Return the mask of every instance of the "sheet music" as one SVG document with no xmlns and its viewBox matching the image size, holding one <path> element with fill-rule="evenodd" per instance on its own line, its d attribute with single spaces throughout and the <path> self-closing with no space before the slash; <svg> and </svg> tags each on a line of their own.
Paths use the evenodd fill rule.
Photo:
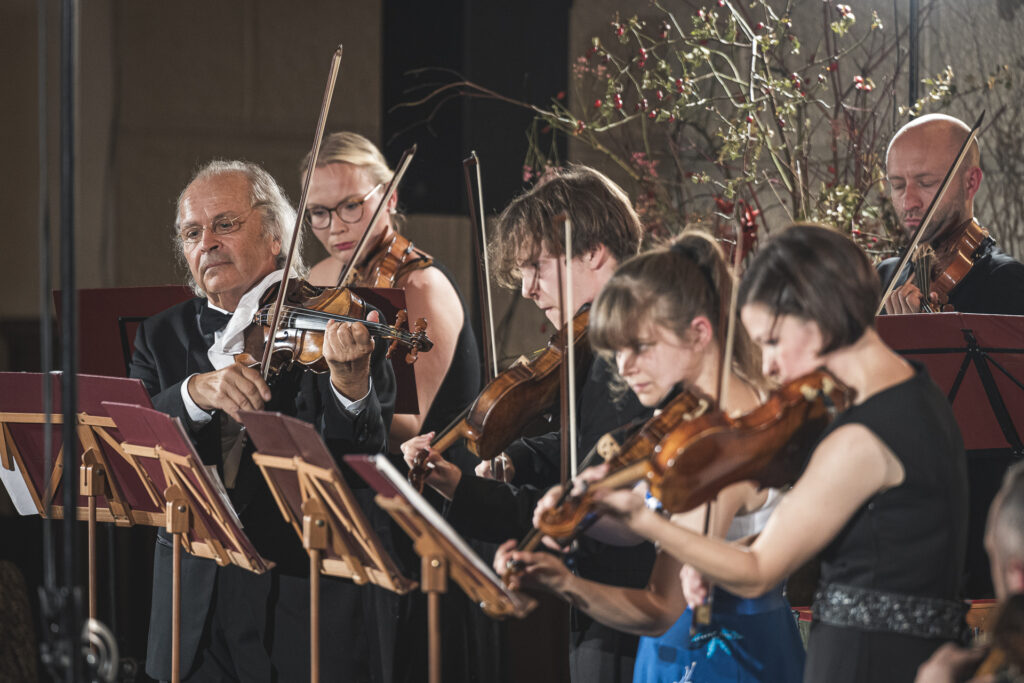
<svg viewBox="0 0 1024 683">
<path fill-rule="evenodd" d="M 9 470 L 0 465 L 0 479 L 8 493 L 19 515 L 31 515 L 37 512 L 35 504 L 16 461 L 12 458 L 11 463 L 14 470 Z"/>
<path fill-rule="evenodd" d="M 471 564 L 509 599 L 517 606 L 523 605 L 521 598 L 506 587 L 491 567 L 484 563 L 477 554 L 449 524 L 384 456 L 374 455 L 368 457 L 378 470 L 401 494 L 413 507 L 421 515 L 460 553 L 470 560 Z"/>
<path fill-rule="evenodd" d="M 217 471 L 215 466 L 203 465 L 208 475 L 208 481 L 213 487 L 227 512 L 230 514 L 232 519 L 239 529 L 244 528 L 233 505 L 230 500 L 225 487 Z M 188 435 L 180 419 L 175 417 L 172 420 L 180 432 L 182 437 L 186 442 L 190 442 Z"/>
</svg>

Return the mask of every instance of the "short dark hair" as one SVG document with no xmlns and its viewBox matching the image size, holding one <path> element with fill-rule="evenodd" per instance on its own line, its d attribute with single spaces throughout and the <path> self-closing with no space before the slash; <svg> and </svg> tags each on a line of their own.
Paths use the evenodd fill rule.
<svg viewBox="0 0 1024 683">
<path fill-rule="evenodd" d="M 513 200 L 500 215 L 490 245 L 492 268 L 498 281 L 507 286 L 518 286 L 518 269 L 524 254 L 535 258 L 545 247 L 552 256 L 564 255 L 564 233 L 556 217 L 566 214 L 572 221 L 572 251 L 574 255 L 586 254 L 604 244 L 619 263 L 638 253 L 642 234 L 642 225 L 625 192 L 602 173 L 582 164 L 550 170 L 533 188 Z"/>
<path fill-rule="evenodd" d="M 765 305 L 777 315 L 790 315 L 817 323 L 823 337 L 823 354 L 849 345 L 859 340 L 867 328 L 873 325 L 880 294 L 879 278 L 867 255 L 846 235 L 826 226 L 805 223 L 795 224 L 769 239 L 756 255 L 746 271 L 739 289 L 739 306 L 755 303 Z"/>
</svg>

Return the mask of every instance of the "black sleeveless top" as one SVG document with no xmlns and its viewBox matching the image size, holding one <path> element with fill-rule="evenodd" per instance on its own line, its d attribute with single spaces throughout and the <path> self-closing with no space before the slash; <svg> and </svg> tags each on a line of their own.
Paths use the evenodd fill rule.
<svg viewBox="0 0 1024 683">
<path fill-rule="evenodd" d="M 481 362 L 480 350 L 470 320 L 464 299 L 455 280 L 447 269 L 435 259 L 432 264 L 449 280 L 457 295 L 463 310 L 463 323 L 457 339 L 453 356 L 449 368 L 425 417 L 420 433 L 435 431 L 440 432 L 474 401 L 481 389 Z"/>
<path fill-rule="evenodd" d="M 854 515 L 822 553 L 821 582 L 868 588 L 892 593 L 958 600 L 965 558 L 968 511 L 966 460 L 962 439 L 948 401 L 921 365 L 914 363 L 915 375 L 906 381 L 885 390 L 839 415 L 822 438 L 845 424 L 857 423 L 869 428 L 901 461 L 905 474 L 904 483 L 870 498 Z"/>
</svg>

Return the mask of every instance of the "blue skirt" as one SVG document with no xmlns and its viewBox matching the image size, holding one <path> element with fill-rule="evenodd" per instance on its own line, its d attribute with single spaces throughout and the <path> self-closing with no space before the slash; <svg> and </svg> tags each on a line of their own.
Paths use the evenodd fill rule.
<svg viewBox="0 0 1024 683">
<path fill-rule="evenodd" d="M 780 586 L 757 599 L 743 599 L 717 588 L 714 592 L 712 623 L 690 636 L 692 613 L 688 608 L 667 632 L 656 638 L 644 637 L 640 638 L 632 683 L 740 683 L 801 683 L 806 654 L 794 618 Z"/>
</svg>

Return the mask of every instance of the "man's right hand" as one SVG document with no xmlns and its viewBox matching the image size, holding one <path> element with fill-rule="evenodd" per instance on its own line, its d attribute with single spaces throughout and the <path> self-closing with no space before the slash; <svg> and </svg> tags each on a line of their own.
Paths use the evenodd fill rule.
<svg viewBox="0 0 1024 683">
<path fill-rule="evenodd" d="M 199 407 L 206 411 L 221 410 L 228 414 L 233 420 L 240 422 L 239 411 L 246 410 L 260 410 L 271 397 L 271 391 L 259 372 L 254 369 L 236 363 L 219 370 L 195 375 L 190 378 L 187 389 L 191 397 Z"/>
<path fill-rule="evenodd" d="M 909 314 L 920 313 L 922 310 L 923 295 L 920 289 L 912 282 L 908 281 L 895 290 L 893 292 L 886 301 L 884 306 L 885 310 L 888 314 Z M 937 297 L 933 292 L 929 297 L 932 304 L 937 304 Z"/>
</svg>

